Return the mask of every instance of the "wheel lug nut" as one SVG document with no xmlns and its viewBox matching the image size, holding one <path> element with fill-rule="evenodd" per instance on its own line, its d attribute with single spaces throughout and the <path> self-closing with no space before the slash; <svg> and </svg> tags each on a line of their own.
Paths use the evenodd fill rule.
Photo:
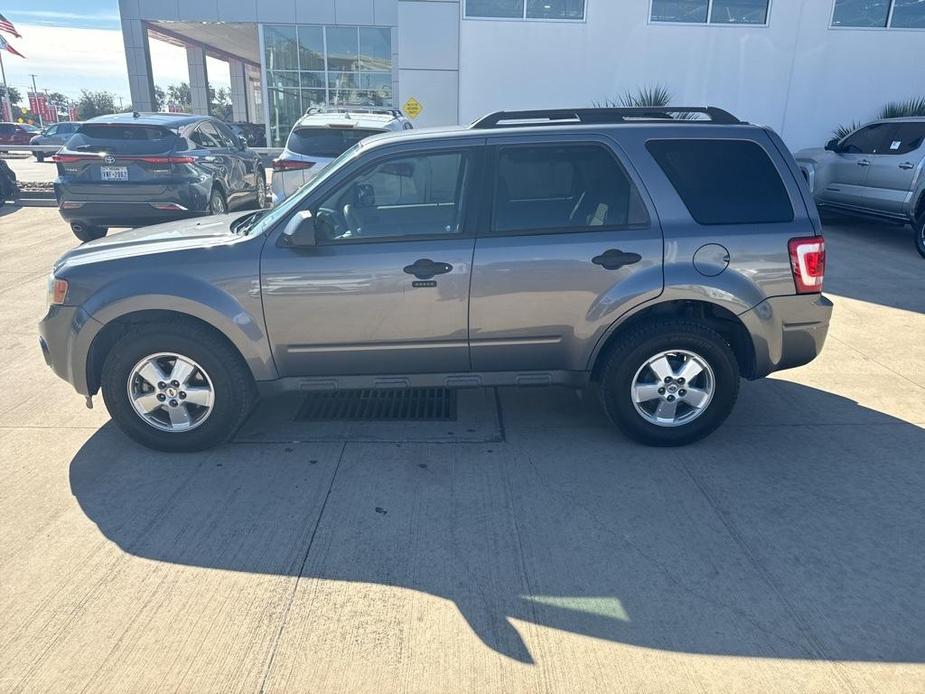
<svg viewBox="0 0 925 694">
<path fill-rule="evenodd" d="M 186 392 L 182 391 L 178 393 L 180 394 L 179 395 L 180 399 L 184 399 L 187 397 Z"/>
<path fill-rule="evenodd" d="M 669 402 L 673 402 L 675 400 L 675 396 L 674 395 L 670 395 L 666 398 Z"/>
<path fill-rule="evenodd" d="M 665 377 L 664 381 L 666 384 L 672 382 L 672 378 L 670 377 Z"/>
<path fill-rule="evenodd" d="M 687 392 L 685 389 L 681 389 L 680 391 L 679 389 L 679 396 L 683 397 L 686 396 Z"/>
<path fill-rule="evenodd" d="M 179 383 L 177 380 L 173 380 L 170 384 L 174 387 L 179 387 L 180 384 Z"/>
<path fill-rule="evenodd" d="M 663 395 L 666 391 L 665 392 L 665 388 L 661 387 L 658 389 L 658 393 Z"/>
<path fill-rule="evenodd" d="M 173 400 L 170 400 L 169 405 L 172 407 L 176 407 L 178 406 L 178 402 L 179 401 L 171 399 Z"/>
<path fill-rule="evenodd" d="M 166 400 L 166 396 L 162 393 L 160 393 L 156 396 L 158 400 L 162 402 Z"/>
<path fill-rule="evenodd" d="M 157 386 L 159 389 L 163 389 L 166 387 L 166 383 L 162 381 L 158 382 Z"/>
<path fill-rule="evenodd" d="M 685 379 L 684 378 L 680 378 L 676 381 L 679 385 L 683 385 L 685 383 Z"/>
</svg>

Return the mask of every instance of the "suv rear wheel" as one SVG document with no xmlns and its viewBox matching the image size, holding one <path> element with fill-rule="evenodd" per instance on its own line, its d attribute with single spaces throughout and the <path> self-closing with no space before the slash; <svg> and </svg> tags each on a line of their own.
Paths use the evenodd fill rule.
<svg viewBox="0 0 925 694">
<path fill-rule="evenodd" d="M 919 216 L 913 226 L 914 230 L 914 237 L 916 248 L 920 255 L 925 259 L 925 210 Z"/>
<path fill-rule="evenodd" d="M 737 398 L 740 378 L 737 360 L 728 344 L 717 332 L 699 323 L 678 320 L 647 324 L 623 336 L 608 355 L 601 381 L 601 399 L 606 414 L 625 434 L 642 443 L 657 446 L 676 446 L 691 443 L 707 436 L 727 418 Z"/>
<path fill-rule="evenodd" d="M 230 439 L 249 414 L 255 399 L 251 375 L 238 354 L 223 340 L 209 330 L 194 324 L 158 323 L 143 326 L 124 336 L 112 348 L 104 363 L 102 375 L 102 393 L 109 413 L 124 432 L 143 445 L 163 451 L 195 451 L 218 445 Z"/>
<path fill-rule="evenodd" d="M 208 209 L 209 215 L 219 215 L 227 212 L 227 204 L 223 193 L 218 188 L 213 188 L 210 195 Z"/>
<path fill-rule="evenodd" d="M 75 236 L 82 242 L 86 242 L 102 238 L 107 235 L 108 227 L 88 225 L 82 223 L 76 222 L 71 224 L 71 229 Z"/>
</svg>

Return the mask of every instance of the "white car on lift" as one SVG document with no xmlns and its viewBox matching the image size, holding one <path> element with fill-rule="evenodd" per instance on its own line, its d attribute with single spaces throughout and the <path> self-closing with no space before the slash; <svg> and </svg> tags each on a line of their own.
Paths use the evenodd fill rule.
<svg viewBox="0 0 925 694">
<path fill-rule="evenodd" d="M 271 184 L 273 204 L 278 204 L 294 193 L 300 187 L 311 180 L 333 160 L 356 143 L 375 134 L 413 129 L 411 122 L 400 110 L 392 108 L 361 106 L 332 106 L 311 109 L 295 123 L 281 155 L 271 163 L 273 170 Z"/>
</svg>

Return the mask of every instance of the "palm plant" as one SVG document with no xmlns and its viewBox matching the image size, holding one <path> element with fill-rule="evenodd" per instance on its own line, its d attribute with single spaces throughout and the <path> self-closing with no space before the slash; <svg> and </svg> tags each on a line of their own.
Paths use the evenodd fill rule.
<svg viewBox="0 0 925 694">
<path fill-rule="evenodd" d="M 605 98 L 603 102 L 596 101 L 591 104 L 596 108 L 629 108 L 652 107 L 669 107 L 673 98 L 669 89 L 662 85 L 638 87 L 636 91 L 628 90 L 616 98 Z M 673 117 L 677 119 L 693 119 L 699 117 L 698 114 L 688 113 L 673 113 Z"/>
<path fill-rule="evenodd" d="M 893 101 L 888 103 L 881 109 L 880 118 L 884 119 L 906 117 L 925 116 L 925 97 L 914 97 L 900 101 Z"/>
<path fill-rule="evenodd" d="M 836 139 L 841 140 L 860 128 L 862 124 L 857 121 L 853 121 L 849 124 L 839 126 L 833 130 L 832 134 Z"/>
</svg>

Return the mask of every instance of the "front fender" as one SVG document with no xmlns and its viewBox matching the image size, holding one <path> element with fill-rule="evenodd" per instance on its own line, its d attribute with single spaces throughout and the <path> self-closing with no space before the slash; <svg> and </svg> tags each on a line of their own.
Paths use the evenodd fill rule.
<svg viewBox="0 0 925 694">
<path fill-rule="evenodd" d="M 140 272 L 113 281 L 94 293 L 83 305 L 84 310 L 98 323 L 104 325 L 133 313 L 152 310 L 168 311 L 196 318 L 214 327 L 232 342 L 244 359 L 256 380 L 270 380 L 278 377 L 264 326 L 257 280 L 233 280 L 229 282 L 248 282 L 248 286 L 239 286 L 234 293 L 220 286 L 182 274 Z M 148 287 L 149 291 L 139 292 L 139 287 Z M 239 301 L 238 296 L 247 297 Z"/>
</svg>

